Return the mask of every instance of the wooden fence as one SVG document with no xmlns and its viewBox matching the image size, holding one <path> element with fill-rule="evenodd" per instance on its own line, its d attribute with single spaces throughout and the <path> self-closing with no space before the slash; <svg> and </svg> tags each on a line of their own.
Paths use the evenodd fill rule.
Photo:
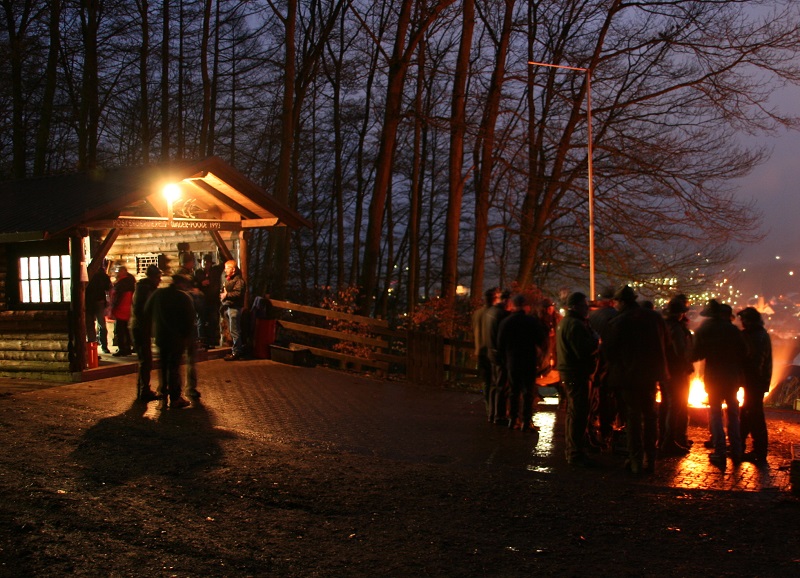
<svg viewBox="0 0 800 578">
<path fill-rule="evenodd" d="M 317 357 L 331 360 L 358 371 L 370 368 L 385 376 L 392 374 L 403 375 L 415 383 L 441 386 L 448 382 L 462 382 L 474 379 L 477 375 L 476 363 L 472 356 L 472 343 L 447 339 L 440 336 L 413 330 L 393 329 L 386 320 L 376 319 L 282 301 L 272 300 L 272 306 L 283 311 L 278 320 L 277 343 L 292 350 L 305 349 Z"/>
</svg>

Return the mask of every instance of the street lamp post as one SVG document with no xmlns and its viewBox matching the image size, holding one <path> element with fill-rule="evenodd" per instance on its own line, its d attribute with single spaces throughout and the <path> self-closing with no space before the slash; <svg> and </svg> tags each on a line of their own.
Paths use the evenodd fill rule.
<svg viewBox="0 0 800 578">
<path fill-rule="evenodd" d="M 541 66 L 562 69 L 578 71 L 586 73 L 587 97 L 587 152 L 588 158 L 587 162 L 588 176 L 588 205 L 589 227 L 589 250 L 590 300 L 596 299 L 595 284 L 595 271 L 594 198 L 593 175 L 593 149 L 592 126 L 591 83 L 591 68 L 576 67 L 531 61 L 527 61 L 529 65 Z"/>
</svg>

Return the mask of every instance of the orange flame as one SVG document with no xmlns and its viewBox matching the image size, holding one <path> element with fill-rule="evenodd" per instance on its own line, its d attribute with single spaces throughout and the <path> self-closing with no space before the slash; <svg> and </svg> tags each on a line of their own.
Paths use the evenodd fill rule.
<svg viewBox="0 0 800 578">
<path fill-rule="evenodd" d="M 708 396 L 705 390 L 703 381 L 699 376 L 695 376 L 691 381 L 690 385 L 689 404 L 690 407 L 704 407 L 708 406 Z M 744 396 L 744 392 L 741 387 L 737 392 L 737 397 L 740 407 L 743 402 Z"/>
</svg>

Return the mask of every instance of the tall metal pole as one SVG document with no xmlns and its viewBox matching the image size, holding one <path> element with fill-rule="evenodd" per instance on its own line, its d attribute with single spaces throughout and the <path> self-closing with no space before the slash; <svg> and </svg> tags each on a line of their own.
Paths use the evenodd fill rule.
<svg viewBox="0 0 800 578">
<path fill-rule="evenodd" d="M 595 242 L 594 219 L 594 197 L 593 174 L 593 145 L 592 122 L 591 81 L 591 68 L 576 67 L 531 61 L 527 61 L 529 65 L 533 65 L 554 68 L 572 70 L 578 71 L 586 73 L 587 97 L 587 145 L 588 195 L 589 241 L 589 254 L 590 300 L 596 299 L 595 278 Z"/>
</svg>

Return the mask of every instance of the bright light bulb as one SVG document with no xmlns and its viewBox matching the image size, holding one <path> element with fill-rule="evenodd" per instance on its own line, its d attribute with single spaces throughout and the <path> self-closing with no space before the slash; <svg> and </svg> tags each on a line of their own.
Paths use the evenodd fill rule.
<svg viewBox="0 0 800 578">
<path fill-rule="evenodd" d="M 180 196 L 181 192 L 180 187 L 176 184 L 172 183 L 164 186 L 162 193 L 168 202 L 173 202 L 177 200 Z"/>
</svg>

